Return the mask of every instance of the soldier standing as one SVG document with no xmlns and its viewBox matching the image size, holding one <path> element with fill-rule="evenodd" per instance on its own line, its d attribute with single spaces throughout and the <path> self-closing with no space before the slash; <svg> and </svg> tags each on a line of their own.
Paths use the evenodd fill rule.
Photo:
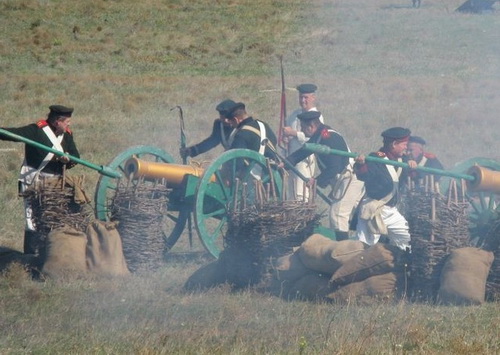
<svg viewBox="0 0 500 355">
<path fill-rule="evenodd" d="M 199 143 L 185 148 L 180 148 L 180 154 L 183 159 L 187 157 L 195 157 L 200 154 L 204 153 L 214 148 L 218 145 L 221 144 L 226 151 L 229 147 L 229 144 L 228 140 L 230 135 L 233 130 L 226 116 L 229 108 L 231 108 L 235 103 L 233 100 L 227 99 L 218 104 L 216 107 L 220 117 L 214 120 L 211 135 Z"/>
<path fill-rule="evenodd" d="M 234 104 L 228 111 L 227 116 L 232 128 L 234 129 L 229 138 L 229 149 L 248 149 L 256 151 L 265 156 L 274 159 L 276 149 L 277 139 L 275 134 L 267 123 L 253 118 L 246 111 L 245 103 L 240 102 Z"/>
<path fill-rule="evenodd" d="M 381 235 L 387 235 L 389 243 L 398 247 L 403 250 L 410 248 L 410 236 L 408 223 L 402 214 L 398 211 L 397 206 L 399 195 L 399 178 L 402 172 L 403 168 L 376 162 L 366 161 L 364 154 L 356 157 L 355 170 L 357 177 L 365 183 L 366 194 L 360 203 L 356 234 L 357 239 L 369 245 L 375 245 L 379 240 Z M 409 138 L 411 133 L 409 129 L 398 127 L 394 127 L 382 132 L 383 142 L 383 147 L 370 155 L 378 158 L 402 162 L 402 158 L 406 151 Z M 410 160 L 408 163 L 412 169 L 416 167 L 416 161 Z"/>
<path fill-rule="evenodd" d="M 78 158 L 80 157 L 73 138 L 73 134 L 69 128 L 73 111 L 73 108 L 60 105 L 52 105 L 46 119 L 41 119 L 36 123 L 16 128 L 4 128 L 5 130 L 28 139 Z M 53 177 L 62 175 L 65 168 L 72 168 L 76 163 L 70 160 L 65 156 L 58 156 L 53 153 L 48 153 L 42 149 L 25 143 L 25 156 L 18 181 L 20 195 L 41 177 Z M 25 198 L 24 201 L 25 217 L 26 221 L 24 240 L 24 253 L 29 254 L 36 254 L 41 251 L 39 237 L 36 232 L 36 227 L 32 218 L 32 207 L 29 200 Z M 0 134 L 0 140 L 17 141 L 14 139 Z"/>
<path fill-rule="evenodd" d="M 359 181 L 353 171 L 354 159 L 332 154 L 323 154 L 315 153 L 316 160 L 319 167 L 320 173 L 316 178 L 311 177 L 308 184 L 310 186 L 314 186 L 314 180 L 316 180 L 318 186 L 324 188 L 330 185 L 332 189 L 330 196 L 333 200 L 329 213 L 330 221 L 330 226 L 336 233 L 337 240 L 348 240 L 349 222 L 353 216 L 356 208 L 364 193 L 364 186 L 363 182 Z M 300 121 L 302 131 L 311 143 L 321 144 L 333 149 L 341 150 L 346 152 L 350 151 L 343 137 L 329 126 L 323 124 L 320 119 L 322 114 L 317 111 L 306 111 L 297 116 Z M 293 153 L 287 158 L 292 165 L 311 156 L 311 152 L 302 147 Z"/>
<path fill-rule="evenodd" d="M 288 154 L 291 154 L 296 151 L 306 143 L 308 139 L 302 130 L 298 115 L 305 112 L 312 111 L 318 111 L 316 107 L 316 94 L 317 86 L 313 84 L 302 84 L 297 86 L 297 89 L 299 93 L 299 102 L 300 108 L 296 110 L 287 118 L 283 132 L 288 141 Z M 314 176 L 316 168 L 315 155 L 310 155 L 303 160 L 298 162 L 295 166 L 300 173 L 309 179 Z M 304 183 L 302 179 L 294 175 L 291 181 L 291 196 L 294 196 L 296 200 L 307 201 L 309 196 L 304 196 Z M 320 115 L 320 122 L 324 123 L 323 115 Z M 306 194 L 309 192 L 306 189 Z"/>
</svg>

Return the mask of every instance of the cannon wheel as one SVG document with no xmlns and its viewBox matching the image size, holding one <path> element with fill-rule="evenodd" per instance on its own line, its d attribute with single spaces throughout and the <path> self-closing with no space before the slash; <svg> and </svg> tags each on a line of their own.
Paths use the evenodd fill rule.
<svg viewBox="0 0 500 355">
<path fill-rule="evenodd" d="M 174 163 L 173 157 L 169 154 L 161 149 L 151 146 L 141 145 L 129 148 L 114 158 L 108 165 L 113 170 L 119 172 L 124 176 L 125 174 L 124 168 L 126 163 L 130 158 L 135 157 L 146 160 L 152 160 L 157 162 Z M 96 209 L 95 212 L 97 218 L 104 221 L 109 220 L 109 212 L 108 210 L 109 200 L 113 198 L 120 181 L 107 176 L 101 175 L 98 181 L 95 194 Z M 180 211 L 167 211 L 166 219 L 165 223 L 167 224 L 165 236 L 166 248 L 168 250 L 176 243 L 183 231 L 188 217 L 191 211 L 187 208 L 180 208 Z M 176 224 L 171 227 L 172 223 Z"/>
<path fill-rule="evenodd" d="M 282 196 L 282 179 L 278 170 L 272 167 L 273 175 L 268 172 L 267 161 L 260 153 L 247 149 L 234 149 L 226 152 L 214 161 L 205 171 L 197 186 L 195 201 L 194 219 L 198 234 L 204 246 L 217 259 L 223 247 L 223 237 L 227 229 L 228 214 L 234 204 L 236 168 L 238 161 L 244 158 L 247 163 L 243 169 L 237 172 L 241 182 L 237 191 L 241 191 L 242 186 L 246 181 L 249 191 L 254 189 L 253 178 L 251 172 L 256 166 L 261 168 L 261 179 L 264 184 L 271 182 L 271 175 L 275 183 L 277 198 Z"/>
<path fill-rule="evenodd" d="M 471 207 L 469 213 L 471 240 L 478 238 L 477 242 L 479 246 L 491 226 L 491 222 L 498 216 L 499 211 L 498 207 L 500 202 L 499 195 L 493 192 L 475 192 L 466 190 L 465 198 L 469 203 Z M 478 157 L 466 160 L 455 165 L 450 171 L 458 173 L 467 174 L 470 168 L 477 165 L 496 171 L 500 171 L 500 163 L 491 159 Z M 442 177 L 439 183 L 441 193 L 446 194 L 450 186 L 451 177 Z M 457 189 L 462 190 L 462 181 L 457 179 Z"/>
</svg>

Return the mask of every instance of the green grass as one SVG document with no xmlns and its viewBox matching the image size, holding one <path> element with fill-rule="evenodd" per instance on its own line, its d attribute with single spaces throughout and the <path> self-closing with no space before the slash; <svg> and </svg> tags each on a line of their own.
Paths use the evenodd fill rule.
<svg viewBox="0 0 500 355">
<path fill-rule="evenodd" d="M 405 126 L 427 139 L 429 148 L 449 167 L 461 161 L 480 156 L 500 161 L 499 134 L 500 90 L 500 18 L 499 14 L 467 15 L 453 12 L 463 1 L 424 2 L 421 9 L 412 9 L 409 0 L 352 1 L 246 0 L 139 1 L 123 0 L 58 1 L 54 0 L 4 0 L 0 2 L 0 106 L 1 126 L 17 126 L 30 123 L 47 114 L 49 104 L 58 103 L 75 106 L 73 129 L 83 158 L 97 164 L 105 164 L 125 149 L 141 143 L 160 147 L 179 159 L 178 113 L 169 109 L 180 104 L 184 110 L 189 145 L 205 137 L 216 114 L 214 106 L 225 97 L 245 102 L 251 114 L 278 128 L 280 86 L 278 55 L 283 53 L 289 112 L 296 107 L 297 95 L 291 88 L 304 81 L 318 84 L 319 107 L 329 124 L 344 134 L 352 151 L 367 153 L 380 147 L 380 132 L 391 126 Z M 351 354 L 392 353 L 460 354 L 500 352 L 497 330 L 500 325 L 498 302 L 478 307 L 438 307 L 422 304 L 379 305 L 367 307 L 288 302 L 252 291 L 233 294 L 223 288 L 200 294 L 184 294 L 181 290 L 185 280 L 207 260 L 175 261 L 175 257 L 155 273 L 135 275 L 125 280 L 77 280 L 65 283 L 32 281 L 15 268 L 0 278 L 0 352 L 8 354 L 37 353 L 107 354 L 114 353 L 154 354 L 325 353 Z M 17 196 L 15 179 L 24 154 L 20 144 L 0 142 L 0 155 L 0 245 L 21 250 L 23 225 L 21 201 Z M 99 174 L 79 166 L 74 173 L 85 174 L 89 191 L 93 193 Z M 218 148 L 196 159 L 207 164 L 222 152 Z M 182 236 L 175 251 L 191 251 L 186 235 Z M 193 251 L 203 251 L 201 243 L 195 239 Z"/>
<path fill-rule="evenodd" d="M 114 353 L 155 354 L 186 353 L 208 354 L 217 353 L 330 353 L 347 354 L 412 352 L 431 354 L 437 353 L 446 354 L 495 353 L 499 351 L 497 331 L 500 321 L 497 304 L 490 304 L 480 307 L 440 307 L 402 303 L 393 305 L 383 304 L 368 306 L 340 306 L 299 302 L 287 302 L 250 290 L 234 294 L 223 287 L 199 294 L 185 294 L 181 292 L 182 282 L 203 260 L 195 260 L 185 263 L 167 264 L 164 268 L 148 275 L 141 274 L 122 280 L 84 280 L 61 284 L 48 280 L 44 283 L 20 282 L 15 270 L 0 279 L 2 318 L 2 353 L 48 353 L 103 354 Z"/>
</svg>

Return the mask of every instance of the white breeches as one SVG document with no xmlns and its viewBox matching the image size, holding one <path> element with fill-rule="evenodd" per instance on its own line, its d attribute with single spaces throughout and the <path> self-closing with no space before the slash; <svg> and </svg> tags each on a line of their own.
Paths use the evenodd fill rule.
<svg viewBox="0 0 500 355">
<path fill-rule="evenodd" d="M 384 206 L 382 209 L 381 217 L 388 230 L 388 237 L 390 244 L 394 245 L 403 250 L 410 247 L 410 237 L 408 223 L 404 217 L 397 209 L 396 207 L 392 207 Z M 370 232 L 367 221 L 358 217 L 356 235 L 357 239 L 369 245 L 374 245 L 379 241 L 380 235 Z"/>
<path fill-rule="evenodd" d="M 333 198 L 333 203 L 330 207 L 329 216 L 330 228 L 336 231 L 345 232 L 349 232 L 349 223 L 354 214 L 355 210 L 363 196 L 365 191 L 363 182 L 357 179 L 353 173 L 352 177 L 342 180 L 337 188 L 337 196 L 334 190 L 333 195 L 338 197 L 337 199 Z"/>
</svg>

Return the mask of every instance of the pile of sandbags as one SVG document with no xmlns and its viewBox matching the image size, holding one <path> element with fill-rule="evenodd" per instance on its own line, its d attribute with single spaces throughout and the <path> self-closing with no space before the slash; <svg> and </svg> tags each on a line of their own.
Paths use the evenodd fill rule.
<svg viewBox="0 0 500 355">
<path fill-rule="evenodd" d="M 374 301 L 398 299 L 406 290 L 406 254 L 398 248 L 380 243 L 370 247 L 359 241 L 350 240 L 340 241 L 334 241 L 315 233 L 307 239 L 291 254 L 279 258 L 275 266 L 275 270 L 270 292 L 286 299 L 299 299 L 317 301 L 332 301 L 338 303 L 369 303 Z"/>
</svg>

